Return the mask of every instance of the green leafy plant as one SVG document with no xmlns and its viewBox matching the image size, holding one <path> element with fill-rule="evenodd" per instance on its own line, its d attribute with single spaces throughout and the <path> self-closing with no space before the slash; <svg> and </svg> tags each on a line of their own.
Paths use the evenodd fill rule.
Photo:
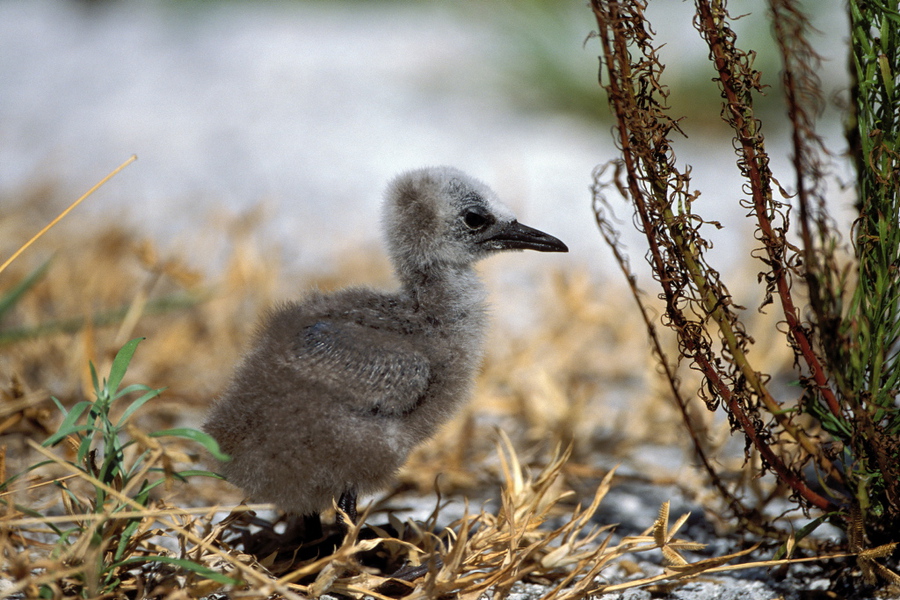
<svg viewBox="0 0 900 600">
<path fill-rule="evenodd" d="M 846 445 L 848 478 L 856 506 L 869 534 L 879 541 L 896 541 L 900 525 L 900 381 L 900 186 L 900 51 L 900 12 L 884 3 L 849 1 L 850 12 L 854 113 L 847 132 L 857 171 L 858 216 L 853 233 L 857 280 L 844 316 L 840 303 L 822 303 L 827 307 L 818 318 L 822 323 L 837 324 L 828 358 L 837 391 L 842 400 L 844 421 L 850 427 L 832 426 L 828 429 Z M 822 275 L 818 288 L 827 288 L 831 281 Z"/>
<path fill-rule="evenodd" d="M 26 474 L 55 463 L 77 477 L 58 477 L 52 481 L 60 490 L 62 503 L 73 524 L 67 528 L 60 528 L 51 519 L 46 522 L 58 539 L 54 557 L 67 567 L 74 567 L 71 576 L 79 584 L 84 595 L 91 596 L 106 593 L 120 586 L 125 573 L 137 564 L 165 563 L 184 570 L 202 574 L 205 578 L 222 583 L 232 583 L 231 579 L 183 556 L 170 556 L 148 546 L 148 541 L 157 533 L 152 526 L 154 514 L 153 490 L 174 480 L 183 481 L 192 476 L 219 477 L 204 470 L 175 470 L 173 455 L 157 439 L 175 437 L 185 438 L 198 443 L 218 459 L 228 459 L 219 450 L 215 441 L 203 432 L 188 428 L 170 429 L 144 434 L 129 422 L 139 409 L 164 391 L 139 384 L 120 387 L 141 338 L 126 343 L 114 357 L 108 377 L 101 379 L 92 363 L 90 367 L 95 396 L 94 400 L 78 402 L 68 411 L 58 399 L 52 398 L 64 417 L 58 430 L 43 443 L 43 449 L 65 443 L 75 452 L 72 460 L 54 458 L 32 465 Z M 129 398 L 133 398 L 117 418 L 113 418 L 113 407 Z M 40 519 L 43 515 L 25 506 L 15 505 L 17 510 Z M 0 491 L 7 491 L 18 477 L 14 477 L 0 485 Z"/>
</svg>

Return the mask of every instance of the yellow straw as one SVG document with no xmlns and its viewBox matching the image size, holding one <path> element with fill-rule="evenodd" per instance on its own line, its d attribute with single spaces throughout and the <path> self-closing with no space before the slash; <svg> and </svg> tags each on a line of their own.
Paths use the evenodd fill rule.
<svg viewBox="0 0 900 600">
<path fill-rule="evenodd" d="M 84 200 L 127 166 L 137 159 L 137 155 L 133 155 L 110 173 L 74 202 L 27 242 L 23 245 L 5 262 L 0 267 L 0 274 L 23 252 L 33 243 L 55 225 Z"/>
</svg>

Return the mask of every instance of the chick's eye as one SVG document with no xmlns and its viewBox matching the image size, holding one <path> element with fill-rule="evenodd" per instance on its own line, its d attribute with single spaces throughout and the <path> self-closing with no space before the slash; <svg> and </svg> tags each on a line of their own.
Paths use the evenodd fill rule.
<svg viewBox="0 0 900 600">
<path fill-rule="evenodd" d="M 488 225 L 489 221 L 488 216 L 480 212 L 474 211 L 467 211 L 463 217 L 465 225 L 470 229 L 475 230 L 481 229 Z"/>
</svg>

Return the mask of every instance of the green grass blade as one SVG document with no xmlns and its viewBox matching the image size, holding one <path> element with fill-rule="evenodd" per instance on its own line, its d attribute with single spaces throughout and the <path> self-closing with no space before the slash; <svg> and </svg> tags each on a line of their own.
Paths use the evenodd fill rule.
<svg viewBox="0 0 900 600">
<path fill-rule="evenodd" d="M 119 544 L 118 542 L 114 558 L 115 561 L 120 561 L 127 548 L 127 542 L 132 536 L 141 524 L 141 519 L 132 519 L 124 529 L 119 537 Z"/>
<path fill-rule="evenodd" d="M 16 503 L 13 505 L 16 510 L 29 517 L 40 519 L 45 518 L 45 515 L 27 506 Z M 47 522 L 43 524 L 53 531 L 57 536 L 62 536 L 64 531 L 55 524 L 51 522 Z M 4 500 L 0 500 L 0 503 L 6 504 Z M 51 460 L 46 462 L 52 462 Z"/>
<path fill-rule="evenodd" d="M 138 345 L 144 338 L 135 338 L 126 343 L 118 352 L 114 359 L 110 370 L 110 374 L 106 384 L 111 396 L 115 394 L 125 374 Z"/>
<path fill-rule="evenodd" d="M 131 391 L 138 391 L 137 388 L 144 390 L 148 390 L 145 394 L 133 402 L 123 413 L 116 426 L 118 429 L 138 410 L 148 401 L 160 395 L 166 388 L 153 389 L 148 386 L 138 386 L 135 385 L 126 387 L 118 396 Z"/>
<path fill-rule="evenodd" d="M 119 398 L 135 392 L 152 390 L 151 387 L 144 384 L 133 384 L 119 390 L 111 397 L 115 400 Z"/>
<path fill-rule="evenodd" d="M 199 430 L 188 428 L 177 428 L 150 433 L 150 437 L 164 437 L 169 436 L 180 437 L 194 441 L 200 444 L 218 460 L 223 462 L 230 460 L 230 456 L 222 452 L 216 440 L 209 435 Z"/>
<path fill-rule="evenodd" d="M 130 564 L 143 564 L 147 563 L 160 562 L 174 565 L 186 570 L 191 571 L 208 579 L 224 585 L 236 585 L 240 583 L 240 580 L 229 577 L 212 569 L 189 560 L 163 556 L 141 557 L 130 557 L 110 566 L 113 568 Z"/>
<path fill-rule="evenodd" d="M 76 454 L 76 461 L 77 465 L 85 464 L 84 463 L 87 455 L 91 448 L 92 444 L 92 436 L 84 436 L 80 442 L 78 450 Z M 98 430 L 94 427 L 93 432 L 95 432 Z"/>
<path fill-rule="evenodd" d="M 69 435 L 79 432 L 93 430 L 93 425 L 88 424 L 79 426 L 74 425 L 78 419 L 80 419 L 85 410 L 91 407 L 93 403 L 88 401 L 83 401 L 78 403 L 67 413 L 64 412 L 65 418 L 58 428 L 57 431 L 45 440 L 42 445 L 45 447 L 53 446 Z M 57 400 L 57 406 L 62 406 L 60 405 Z"/>
<path fill-rule="evenodd" d="M 94 366 L 93 362 L 89 362 L 89 368 L 92 380 L 92 384 L 99 401 L 101 394 L 101 388 L 95 366 Z"/>
<path fill-rule="evenodd" d="M 824 522 L 831 518 L 835 517 L 837 513 L 827 513 L 813 520 L 798 530 L 794 535 L 794 541 L 799 542 L 810 534 Z M 787 545 L 783 544 L 778 549 L 773 557 L 773 560 L 779 560 L 787 557 Z"/>
<path fill-rule="evenodd" d="M 200 469 L 193 469 L 189 470 L 179 471 L 173 473 L 174 476 L 185 479 L 189 477 L 206 477 L 223 480 L 225 479 L 223 476 L 217 473 Z"/>
<path fill-rule="evenodd" d="M 0 492 L 4 493 L 8 491 L 9 486 L 17 480 L 22 477 L 33 471 L 49 464 L 53 464 L 55 462 L 51 460 L 44 460 L 29 466 L 22 471 L 11 476 L 4 481 L 0 483 Z M 5 502 L 1 497 L 0 502 Z"/>
<path fill-rule="evenodd" d="M 51 399 L 58 409 L 63 415 L 65 417 L 68 413 L 67 409 L 65 407 L 60 400 L 55 397 L 56 396 L 51 396 Z"/>
<path fill-rule="evenodd" d="M 210 471 L 198 469 L 188 469 L 190 470 L 176 471 L 170 473 L 171 476 L 180 481 L 186 482 L 189 477 L 207 477 L 221 480 L 225 480 L 225 477 L 219 474 Z M 149 472 L 165 474 L 165 470 L 160 468 L 152 468 Z M 164 480 L 157 480 L 152 484 L 154 487 L 160 483 L 164 483 Z"/>
<path fill-rule="evenodd" d="M 72 334 L 83 330 L 89 322 L 94 327 L 108 327 L 122 322 L 132 305 L 128 304 L 108 311 L 95 312 L 89 317 L 77 317 L 43 322 L 33 326 L 13 328 L 0 331 L 0 346 L 12 344 L 23 340 L 61 333 Z M 166 314 L 195 306 L 204 302 L 212 296 L 212 292 L 204 292 L 197 294 L 190 294 L 178 293 L 149 301 L 144 310 L 144 316 Z"/>
<path fill-rule="evenodd" d="M 49 447 L 56 445 L 66 437 L 70 435 L 86 432 L 93 432 L 98 429 L 92 425 L 85 424 L 83 425 L 69 427 L 65 433 L 57 432 L 43 442 L 42 446 Z M 83 439 L 89 439 L 88 437 Z"/>
<path fill-rule="evenodd" d="M 61 490 L 70 500 L 75 513 L 85 513 L 90 512 L 86 505 L 86 501 L 84 501 L 74 492 L 58 482 L 54 482 L 55 486 Z M 97 506 L 102 506 L 102 503 L 98 503 Z"/>
<path fill-rule="evenodd" d="M 12 289 L 0 298 L 0 319 L 2 319 L 5 313 L 12 309 L 26 292 L 29 290 L 45 276 L 52 259 L 48 259 Z"/>
</svg>

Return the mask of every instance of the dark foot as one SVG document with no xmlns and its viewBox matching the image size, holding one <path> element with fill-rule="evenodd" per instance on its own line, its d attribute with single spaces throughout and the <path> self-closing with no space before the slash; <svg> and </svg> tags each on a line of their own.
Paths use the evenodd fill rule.
<svg viewBox="0 0 900 600">
<path fill-rule="evenodd" d="M 416 566 L 409 565 L 402 567 L 389 576 L 392 579 L 412 582 L 428 573 L 433 568 L 438 569 L 444 565 L 440 557 L 436 557 L 432 562 Z"/>
<path fill-rule="evenodd" d="M 424 576 L 433 569 L 437 570 L 443 565 L 442 560 L 438 557 L 434 557 L 430 562 L 422 565 L 414 566 L 409 565 L 402 567 L 390 575 L 387 580 L 374 590 L 381 595 L 396 597 L 401 597 L 409 594 L 414 588 L 413 582 L 417 579 Z"/>
<path fill-rule="evenodd" d="M 323 531 L 321 519 L 319 514 L 314 514 L 312 515 L 305 515 L 302 517 L 303 537 L 306 541 L 313 541 L 321 539 L 323 536 Z"/>
<path fill-rule="evenodd" d="M 323 536 L 323 529 L 320 517 L 317 513 L 312 515 L 286 515 L 285 519 L 286 527 L 280 538 L 284 545 L 296 544 L 308 544 L 320 540 Z"/>
<path fill-rule="evenodd" d="M 344 512 L 349 520 L 349 522 L 345 522 L 342 517 L 340 519 L 342 528 L 346 531 L 355 524 L 358 518 L 357 507 L 357 492 L 355 488 L 350 488 L 342 493 L 337 504 L 339 509 Z"/>
<path fill-rule="evenodd" d="M 283 517 L 285 527 L 282 533 L 277 533 L 273 523 L 255 517 L 248 522 L 248 528 L 243 530 L 242 545 L 245 552 L 260 557 L 265 557 L 274 552 L 304 557 L 322 554 L 320 548 L 326 540 L 323 531 L 321 520 L 318 514 L 301 516 L 288 514 Z M 249 525 L 258 527 L 259 531 L 251 533 Z"/>
</svg>

